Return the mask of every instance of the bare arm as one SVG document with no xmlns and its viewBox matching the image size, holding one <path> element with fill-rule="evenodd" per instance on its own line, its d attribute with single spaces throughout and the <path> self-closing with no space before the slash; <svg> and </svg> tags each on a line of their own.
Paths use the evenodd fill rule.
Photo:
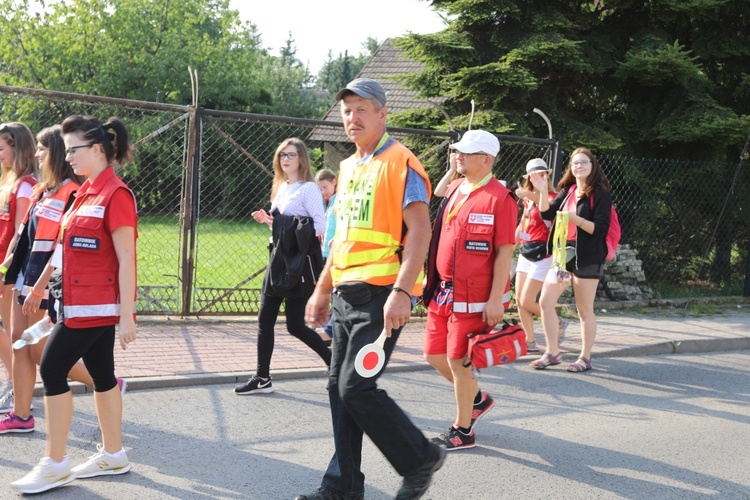
<svg viewBox="0 0 750 500">
<path fill-rule="evenodd" d="M 441 179 L 435 188 L 433 192 L 434 196 L 440 197 L 444 197 L 446 195 L 448 186 L 455 177 L 456 175 L 456 154 L 451 152 L 449 159 L 449 168 L 445 174 Z"/>
<path fill-rule="evenodd" d="M 407 236 L 402 255 L 402 263 L 394 286 L 403 289 L 410 293 L 423 266 L 430 242 L 431 232 L 429 209 L 428 204 L 421 202 L 412 202 L 404 209 L 403 220 L 407 227 Z M 404 325 L 409 319 L 411 314 L 411 301 L 406 294 L 399 292 L 392 292 L 387 300 L 384 309 L 385 331 L 389 337 L 392 329 L 397 329 Z"/>
<path fill-rule="evenodd" d="M 534 173 L 530 174 L 531 183 L 539 194 L 539 198 L 537 205 L 540 212 L 548 210 L 550 206 L 549 201 L 548 174 L 546 173 Z"/>
<path fill-rule="evenodd" d="M 129 343 L 135 340 L 136 336 L 134 315 L 136 284 L 135 238 L 135 229 L 130 226 L 120 226 L 113 231 L 112 236 L 115 251 L 117 255 L 119 266 L 118 281 L 119 279 L 120 313 L 119 336 L 121 348 L 125 349 Z"/>
<path fill-rule="evenodd" d="M 40 276 L 32 288 L 33 291 L 41 295 L 45 290 L 54 271 L 54 268 L 49 261 Z M 38 311 L 42 298 L 38 295 L 33 294 L 35 293 L 31 293 L 26 296 L 22 309 L 23 314 L 27 315 Z M 51 296 L 48 300 L 54 300 Z"/>
</svg>

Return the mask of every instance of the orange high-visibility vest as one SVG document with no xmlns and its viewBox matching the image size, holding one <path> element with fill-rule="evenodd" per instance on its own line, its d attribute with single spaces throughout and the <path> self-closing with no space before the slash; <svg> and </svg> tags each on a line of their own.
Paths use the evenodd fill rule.
<svg viewBox="0 0 750 500">
<path fill-rule="evenodd" d="M 334 286 L 342 282 L 360 281 L 379 286 L 394 285 L 400 268 L 400 254 L 407 237 L 426 237 L 427 235 L 406 235 L 402 207 L 409 166 L 426 181 L 428 199 L 432 191 L 426 172 L 417 158 L 410 150 L 395 140 L 390 140 L 366 162 L 359 164 L 355 155 L 341 162 L 336 205 L 336 230 L 333 240 L 331 273 Z M 421 272 L 412 291 L 413 295 L 421 295 L 423 272 Z"/>
</svg>

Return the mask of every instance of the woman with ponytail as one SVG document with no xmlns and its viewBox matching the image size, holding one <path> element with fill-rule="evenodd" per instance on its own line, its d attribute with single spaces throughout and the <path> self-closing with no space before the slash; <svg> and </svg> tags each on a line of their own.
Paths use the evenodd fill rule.
<svg viewBox="0 0 750 500">
<path fill-rule="evenodd" d="M 38 493 L 66 484 L 74 479 L 127 473 L 131 467 L 122 445 L 122 397 L 114 372 L 115 325 L 119 325 L 117 336 L 123 349 L 136 338 L 135 324 L 137 215 L 134 194 L 114 173 L 114 166 L 127 163 L 131 153 L 127 129 L 121 120 L 113 117 L 103 124 L 93 117 L 74 115 L 63 120 L 62 127 L 67 159 L 76 174 L 86 178 L 73 204 L 63 217 L 58 250 L 62 256 L 60 263 L 53 254 L 51 265 L 62 268 L 62 303 L 58 313 L 63 317 L 52 330 L 42 355 L 40 371 L 44 386 L 47 427 L 47 443 L 45 455 L 29 474 L 11 484 L 21 493 Z M 66 453 L 68 435 L 73 415 L 73 401 L 66 377 L 71 368 L 81 357 L 94 382 L 94 400 L 103 443 L 85 463 L 72 468 Z"/>
</svg>

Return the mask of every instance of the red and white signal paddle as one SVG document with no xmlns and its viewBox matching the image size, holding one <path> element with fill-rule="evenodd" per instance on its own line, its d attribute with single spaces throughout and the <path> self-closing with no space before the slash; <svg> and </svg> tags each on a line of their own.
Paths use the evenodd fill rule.
<svg viewBox="0 0 750 500">
<path fill-rule="evenodd" d="M 373 343 L 363 346 L 358 353 L 355 359 L 355 369 L 360 376 L 364 378 L 370 378 L 378 374 L 385 364 L 385 353 L 383 347 L 387 337 L 384 329 L 380 336 Z"/>
</svg>

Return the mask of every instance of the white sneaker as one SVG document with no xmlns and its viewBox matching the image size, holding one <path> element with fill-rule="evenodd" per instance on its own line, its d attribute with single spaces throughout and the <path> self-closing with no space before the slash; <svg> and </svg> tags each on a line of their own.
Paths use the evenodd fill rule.
<svg viewBox="0 0 750 500">
<path fill-rule="evenodd" d="M 42 458 L 38 464 L 25 477 L 10 484 L 20 492 L 26 494 L 31 494 L 43 492 L 63 485 L 73 481 L 75 477 L 71 471 L 70 462 L 66 455 L 61 462 L 57 462 L 48 457 Z"/>
<path fill-rule="evenodd" d="M 13 411 L 14 405 L 14 399 L 12 387 L 7 392 L 0 397 L 0 414 L 7 414 Z"/>
<path fill-rule="evenodd" d="M 119 451 L 115 454 L 110 454 L 106 452 L 101 444 L 97 444 L 97 453 L 90 456 L 86 462 L 73 468 L 72 471 L 76 478 L 88 478 L 105 475 L 117 475 L 126 473 L 131 469 L 131 465 L 124 450 Z"/>
</svg>

